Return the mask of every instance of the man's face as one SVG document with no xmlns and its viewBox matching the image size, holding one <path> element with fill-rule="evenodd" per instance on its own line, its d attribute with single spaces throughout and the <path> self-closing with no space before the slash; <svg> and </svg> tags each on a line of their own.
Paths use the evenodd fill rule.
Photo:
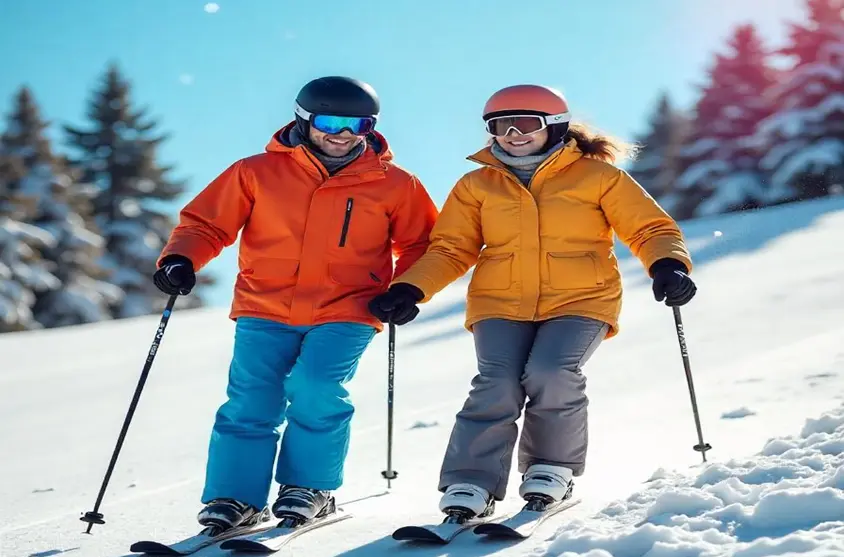
<svg viewBox="0 0 844 557">
<path fill-rule="evenodd" d="M 326 134 L 312 127 L 310 129 L 310 141 L 325 153 L 330 156 L 339 157 L 345 156 L 356 146 L 363 141 L 363 138 L 355 135 L 351 133 L 347 130 L 343 130 L 340 134 Z"/>
</svg>

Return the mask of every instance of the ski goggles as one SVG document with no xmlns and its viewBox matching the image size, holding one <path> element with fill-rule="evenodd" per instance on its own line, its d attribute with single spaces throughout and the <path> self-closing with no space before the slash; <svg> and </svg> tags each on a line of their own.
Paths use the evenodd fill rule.
<svg viewBox="0 0 844 557">
<path fill-rule="evenodd" d="M 547 116 L 532 114 L 516 114 L 497 116 L 485 120 L 485 129 L 490 135 L 497 136 L 507 136 L 512 128 L 521 135 L 530 135 L 538 132 L 553 124 L 566 123 L 571 120 L 571 116 L 569 112 Z"/>
<path fill-rule="evenodd" d="M 366 136 L 374 130 L 378 118 L 374 116 L 357 117 L 359 116 L 342 116 L 336 115 L 314 114 L 307 111 L 296 103 L 294 110 L 296 114 L 308 122 L 314 128 L 324 133 L 331 135 L 339 134 L 346 129 L 351 133 L 358 136 Z"/>
</svg>

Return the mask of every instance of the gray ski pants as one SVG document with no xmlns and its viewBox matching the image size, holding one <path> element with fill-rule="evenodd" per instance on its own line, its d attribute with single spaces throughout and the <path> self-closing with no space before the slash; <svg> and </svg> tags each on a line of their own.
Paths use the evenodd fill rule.
<svg viewBox="0 0 844 557">
<path fill-rule="evenodd" d="M 473 378 L 470 393 L 456 419 L 442 464 L 439 487 L 440 492 L 455 483 L 471 483 L 487 490 L 499 501 L 504 498 L 518 432 L 516 421 L 524 408 L 525 417 L 518 453 L 518 469 L 522 474 L 532 464 L 549 464 L 567 466 L 576 476 L 583 475 L 588 442 L 586 380 L 580 370 L 604 338 L 609 325 L 597 320 L 576 316 L 566 316 L 543 322 L 520 322 L 501 319 L 489 319 L 476 323 L 473 328 L 479 373 Z"/>
</svg>

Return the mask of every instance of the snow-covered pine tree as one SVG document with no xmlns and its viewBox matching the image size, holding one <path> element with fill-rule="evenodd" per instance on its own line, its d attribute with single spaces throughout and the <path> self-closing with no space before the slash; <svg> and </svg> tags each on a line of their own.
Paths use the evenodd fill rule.
<svg viewBox="0 0 844 557">
<path fill-rule="evenodd" d="M 90 102 L 88 113 L 89 127 L 65 126 L 71 145 L 80 150 L 81 156 L 73 163 L 83 170 L 84 181 L 93 185 L 97 192 L 93 199 L 96 224 L 106 240 L 107 252 L 104 258 L 106 266 L 113 272 L 111 280 L 125 292 L 125 296 L 113 310 L 115 317 L 122 318 L 145 315 L 162 310 L 167 298 L 155 288 L 151 280 L 156 261 L 175 223 L 166 210 L 168 204 L 183 192 L 184 184 L 170 179 L 168 175 L 172 169 L 156 162 L 157 148 L 167 138 L 152 131 L 158 125 L 148 118 L 146 109 L 134 109 L 130 95 L 130 84 L 114 64 L 107 69 L 102 83 Z M 182 307 L 197 307 L 203 303 L 196 293 L 179 301 Z"/>
<path fill-rule="evenodd" d="M 55 155 L 45 134 L 48 124 L 42 120 L 37 104 L 30 90 L 25 87 L 19 91 L 2 142 L 4 152 L 20 161 L 24 173 L 13 185 L 15 196 L 23 212 L 21 217 L 25 223 L 42 231 L 42 238 L 49 238 L 39 250 L 48 270 L 58 281 L 57 287 L 38 291 L 33 311 L 36 320 L 44 327 L 49 328 L 101 321 L 112 318 L 108 307 L 121 299 L 122 291 L 104 280 L 108 273 L 96 263 L 104 249 L 104 239 L 95 232 L 91 219 L 90 188 L 73 180 L 73 173 L 64 159 Z"/>
<path fill-rule="evenodd" d="M 681 152 L 681 173 L 676 186 L 683 199 L 675 209 L 676 218 L 707 215 L 751 208 L 758 205 L 763 188 L 763 178 L 759 170 L 759 160 L 751 139 L 758 123 L 774 111 L 764 94 L 775 79 L 775 73 L 767 62 L 767 54 L 754 26 L 747 24 L 737 27 L 729 41 L 730 53 L 717 55 L 708 80 L 696 105 L 691 132 Z"/>
<path fill-rule="evenodd" d="M 50 234 L 26 222 L 34 215 L 33 204 L 28 195 L 43 168 L 42 163 L 51 157 L 49 144 L 42 134 L 44 128 L 30 91 L 23 87 L 15 98 L 15 105 L 8 117 L 6 130 L 0 137 L 0 331 L 5 332 L 42 328 L 32 312 L 38 298 L 61 288 L 61 282 L 54 273 L 55 265 L 43 257 L 43 252 L 55 245 L 56 239 Z"/>
<path fill-rule="evenodd" d="M 766 193 L 770 203 L 817 197 L 844 192 L 844 14 L 844 0 L 807 0 L 808 17 L 806 24 L 791 24 L 789 42 L 779 52 L 791 58 L 793 64 L 786 76 L 767 91 L 779 110 L 759 124 L 755 139 L 760 150 L 764 154 L 760 165 L 770 175 L 770 187 Z"/>
<path fill-rule="evenodd" d="M 639 148 L 637 157 L 630 166 L 629 172 L 667 211 L 672 212 L 677 200 L 675 191 L 679 170 L 679 151 L 688 133 L 689 121 L 688 117 L 672 105 L 669 95 L 664 92 L 659 96 L 656 106 L 649 119 L 647 131 L 635 140 Z"/>
<path fill-rule="evenodd" d="M 19 160 L 13 159 L 0 151 L 0 333 L 35 329 L 40 328 L 33 315 L 32 308 L 35 303 L 36 295 L 28 278 L 38 275 L 40 262 L 37 258 L 37 250 L 33 249 L 33 245 L 38 245 L 38 240 L 34 241 L 24 232 L 28 229 L 19 219 L 23 211 L 12 190 L 12 184 L 26 174 Z"/>
</svg>

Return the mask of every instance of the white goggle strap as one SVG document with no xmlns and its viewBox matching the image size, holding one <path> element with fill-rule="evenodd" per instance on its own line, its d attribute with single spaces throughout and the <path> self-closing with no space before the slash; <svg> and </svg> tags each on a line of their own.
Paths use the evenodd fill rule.
<svg viewBox="0 0 844 557">
<path fill-rule="evenodd" d="M 313 115 L 302 107 L 296 102 L 294 105 L 294 110 L 295 114 L 302 118 L 302 119 L 310 123 L 310 119 Z"/>
<path fill-rule="evenodd" d="M 547 125 L 558 124 L 563 123 L 567 123 L 571 121 L 571 113 L 567 111 L 567 112 L 551 115 L 544 117 L 544 120 Z"/>
</svg>

